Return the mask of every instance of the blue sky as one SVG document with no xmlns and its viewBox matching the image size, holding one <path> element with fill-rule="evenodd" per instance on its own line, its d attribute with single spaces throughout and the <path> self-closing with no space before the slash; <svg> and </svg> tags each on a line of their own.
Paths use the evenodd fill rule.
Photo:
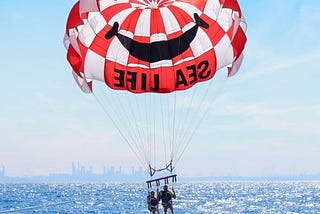
<svg viewBox="0 0 320 214">
<path fill-rule="evenodd" d="M 312 0 L 263 0 L 257 1 L 239 0 L 248 24 L 248 41 L 245 51 L 245 58 L 239 73 L 228 81 L 216 101 L 213 110 L 209 112 L 202 125 L 177 166 L 178 173 L 182 175 L 229 175 L 252 176 L 281 175 L 320 174 L 320 75 L 319 71 L 320 65 L 320 2 Z M 0 0 L 0 30 L 0 71 L 1 75 L 0 84 L 1 97 L 0 112 L 0 166 L 4 165 L 9 176 L 45 175 L 51 172 L 69 172 L 73 161 L 93 167 L 96 172 L 102 171 L 102 166 L 123 166 L 124 170 L 140 164 L 108 120 L 93 97 L 82 93 L 75 83 L 65 56 L 66 51 L 62 43 L 67 15 L 74 2 L 70 0 L 47 1 L 44 5 L 35 0 L 15 2 L 7 0 Z"/>
</svg>

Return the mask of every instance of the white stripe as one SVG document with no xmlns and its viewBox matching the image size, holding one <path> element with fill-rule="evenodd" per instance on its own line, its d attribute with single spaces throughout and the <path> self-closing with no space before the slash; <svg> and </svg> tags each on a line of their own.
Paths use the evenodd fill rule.
<svg viewBox="0 0 320 214">
<path fill-rule="evenodd" d="M 148 7 L 148 3 L 147 3 L 143 0 L 139 0 L 137 1 L 141 3 L 130 3 L 132 7 L 142 9 L 146 9 Z"/>
<path fill-rule="evenodd" d="M 99 1 L 100 7 L 100 11 L 102 11 L 109 7 L 110 7 L 116 4 L 123 3 L 127 3 L 130 1 L 128 0 L 119 0 L 115 1 L 111 0 L 101 0 Z"/>
<path fill-rule="evenodd" d="M 221 10 L 221 5 L 219 1 L 220 0 L 208 0 L 205 7 L 204 12 L 204 13 L 212 19 L 215 20 L 217 20 L 217 16 L 218 17 Z"/>
<path fill-rule="evenodd" d="M 159 0 L 158 2 L 159 6 L 160 4 L 165 7 L 166 6 L 170 5 L 175 1 L 177 0 Z"/>
<path fill-rule="evenodd" d="M 64 38 L 63 42 L 66 49 L 68 49 L 70 44 L 71 44 L 71 42 L 69 37 L 66 33 L 64 36 Z"/>
<path fill-rule="evenodd" d="M 80 88 L 84 93 L 92 93 L 89 86 L 88 87 L 88 83 L 86 79 L 78 76 L 78 74 L 74 71 L 72 71 L 72 74 L 76 82 Z"/>
<path fill-rule="evenodd" d="M 79 40 L 87 47 L 89 47 L 92 43 L 96 35 L 92 28 L 91 27 L 87 22 L 79 32 Z"/>
<path fill-rule="evenodd" d="M 245 19 L 242 15 L 240 22 L 240 26 L 245 33 L 247 30 L 247 24 Z"/>
<path fill-rule="evenodd" d="M 74 49 L 79 55 L 80 56 L 81 56 L 81 52 L 78 44 L 77 37 L 75 35 L 71 35 L 69 38 L 69 40 L 71 44 Z"/>
<path fill-rule="evenodd" d="M 111 61 L 116 62 L 123 65 L 127 65 L 129 56 L 129 51 L 125 48 L 123 47 L 121 43 L 118 39 L 117 37 L 114 37 L 107 51 L 106 59 L 107 59 Z"/>
<path fill-rule="evenodd" d="M 84 73 L 86 78 L 91 79 L 102 81 L 104 81 L 104 75 L 105 59 L 91 50 L 89 49 L 87 52 L 84 62 Z"/>
<path fill-rule="evenodd" d="M 97 2 L 96 0 L 80 0 L 80 12 L 81 14 L 87 12 L 98 11 Z"/>
<path fill-rule="evenodd" d="M 185 58 L 176 62 L 174 65 L 175 66 L 185 62 L 190 61 L 196 59 L 193 57 L 188 57 L 186 58 Z"/>
<path fill-rule="evenodd" d="M 135 10 L 137 9 L 134 8 L 130 8 L 126 9 L 116 14 L 109 20 L 108 24 L 112 26 L 113 26 L 114 23 L 117 22 L 119 23 L 119 26 L 121 26 L 123 22 L 128 16 L 129 15 Z"/>
<path fill-rule="evenodd" d="M 231 64 L 233 62 L 234 58 L 233 48 L 229 37 L 226 33 L 214 48 L 216 54 L 217 62 L 217 70 L 221 68 Z"/>
<path fill-rule="evenodd" d="M 238 71 L 239 70 L 242 63 L 244 57 L 242 52 L 241 54 L 237 60 L 233 62 L 232 67 L 230 68 L 228 77 L 234 76 Z"/>
<path fill-rule="evenodd" d="M 160 11 L 163 21 L 166 33 L 166 34 L 170 34 L 176 32 L 181 31 L 180 25 L 179 24 L 172 12 L 166 7 L 162 7 L 161 6 Z"/>
<path fill-rule="evenodd" d="M 205 52 L 213 48 L 212 42 L 211 41 L 206 33 L 200 28 L 199 28 L 195 38 L 190 44 L 190 47 L 192 51 L 195 58 L 199 56 Z"/>
<path fill-rule="evenodd" d="M 234 25 L 232 34 L 231 39 L 232 42 L 234 38 L 239 29 L 240 24 L 240 20 L 239 15 L 238 17 L 235 13 L 234 16 Z"/>
<path fill-rule="evenodd" d="M 160 33 L 158 34 L 154 34 L 150 36 L 150 43 L 158 41 L 167 41 L 167 35 L 164 33 Z"/>
<path fill-rule="evenodd" d="M 134 35 L 131 31 L 120 30 L 118 33 L 131 39 L 133 39 Z"/>
<path fill-rule="evenodd" d="M 182 30 L 183 34 L 184 33 L 192 28 L 196 25 L 195 22 L 189 22 L 191 23 L 186 23 Z"/>
<path fill-rule="evenodd" d="M 73 29 L 69 29 L 69 35 L 70 35 L 69 37 L 66 33 L 64 39 L 64 44 L 66 48 L 67 50 L 71 44 L 71 46 L 72 46 L 77 53 L 81 56 L 81 54 L 77 39 L 78 37 L 78 33 L 76 29 L 77 28 L 71 28 Z"/>
<path fill-rule="evenodd" d="M 130 63 L 126 66 L 130 67 L 134 67 L 134 68 L 138 67 L 146 69 L 149 69 L 151 67 L 141 64 Z"/>
<path fill-rule="evenodd" d="M 73 34 L 76 38 L 78 35 L 78 28 L 70 28 L 69 30 L 68 28 L 68 33 L 71 37 Z"/>
<path fill-rule="evenodd" d="M 240 13 L 237 11 L 233 11 L 232 13 L 233 15 L 233 19 L 235 19 L 235 16 L 240 17 Z"/>
<path fill-rule="evenodd" d="M 96 34 L 98 34 L 107 24 L 107 23 L 104 18 L 100 12 L 91 12 L 93 13 L 89 13 L 88 22 L 91 27 Z"/>
<path fill-rule="evenodd" d="M 217 20 L 218 24 L 222 27 L 225 32 L 227 32 L 231 26 L 233 21 L 232 16 L 232 10 L 230 9 L 224 9 L 226 8 L 222 9 Z"/>
<path fill-rule="evenodd" d="M 84 24 L 82 25 L 78 25 L 76 28 L 78 33 L 81 31 L 84 26 L 86 22 L 86 20 L 83 20 Z"/>
<path fill-rule="evenodd" d="M 144 0 L 138 0 L 136 1 L 140 2 L 140 6 L 141 4 L 147 6 L 148 6 L 148 3 Z"/>
<path fill-rule="evenodd" d="M 166 67 L 169 67 L 173 65 L 172 60 L 161 60 L 161 61 L 150 63 L 150 68 Z"/>
<path fill-rule="evenodd" d="M 139 9 L 146 9 L 147 6 L 141 4 L 131 3 L 130 3 L 132 7 Z"/>
<path fill-rule="evenodd" d="M 136 27 L 135 30 L 135 35 L 140 36 L 150 36 L 150 25 L 151 13 L 151 9 L 143 9 L 137 21 Z"/>
</svg>

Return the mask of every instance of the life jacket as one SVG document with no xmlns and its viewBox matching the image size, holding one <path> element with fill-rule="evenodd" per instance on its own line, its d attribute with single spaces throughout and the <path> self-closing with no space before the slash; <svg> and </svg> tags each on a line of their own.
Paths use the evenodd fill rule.
<svg viewBox="0 0 320 214">
<path fill-rule="evenodd" d="M 149 201 L 151 206 L 154 207 L 158 205 L 158 199 L 154 197 L 150 197 Z"/>
<path fill-rule="evenodd" d="M 166 204 L 171 202 L 172 198 L 172 196 L 170 192 L 169 191 L 165 192 L 166 191 L 161 191 L 161 199 L 162 203 L 165 203 Z"/>
</svg>

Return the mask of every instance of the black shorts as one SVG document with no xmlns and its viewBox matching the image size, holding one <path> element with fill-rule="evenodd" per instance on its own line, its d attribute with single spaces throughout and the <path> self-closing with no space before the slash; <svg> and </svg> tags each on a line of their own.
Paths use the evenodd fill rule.
<svg viewBox="0 0 320 214">
<path fill-rule="evenodd" d="M 157 210 L 157 206 L 150 206 L 149 209 L 150 211 Z"/>
</svg>

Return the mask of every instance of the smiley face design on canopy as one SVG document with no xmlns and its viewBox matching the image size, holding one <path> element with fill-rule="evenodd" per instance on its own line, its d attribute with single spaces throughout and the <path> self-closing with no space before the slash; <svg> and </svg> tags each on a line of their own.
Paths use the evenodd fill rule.
<svg viewBox="0 0 320 214">
<path fill-rule="evenodd" d="M 208 29 L 208 24 L 201 20 L 199 16 L 195 12 L 194 17 L 196 21 L 196 25 L 189 30 L 180 36 L 176 38 L 166 41 L 161 41 L 149 43 L 143 43 L 137 42 L 133 40 L 128 37 L 118 34 L 118 29 L 119 25 L 118 22 L 115 22 L 112 28 L 106 35 L 106 39 L 110 39 L 112 36 L 116 35 L 119 40 L 124 47 L 128 50 L 131 55 L 139 59 L 150 63 L 159 61 L 164 60 L 169 60 L 179 55 L 188 49 L 191 43 L 195 37 L 199 26 L 201 26 Z M 145 54 L 149 52 L 151 54 Z"/>
<path fill-rule="evenodd" d="M 105 82 L 110 88 L 118 90 L 126 90 L 136 93 L 152 92 L 157 93 L 167 93 L 178 90 L 188 89 L 198 82 L 207 81 L 215 76 L 216 71 L 224 67 L 228 68 L 229 75 L 234 75 L 241 64 L 242 54 L 246 41 L 246 24 L 237 0 L 113 0 L 79 0 L 69 14 L 64 42 L 67 49 L 67 58 L 74 71 L 74 77 L 83 91 L 90 93 L 92 89 L 92 82 L 97 81 Z"/>
</svg>

